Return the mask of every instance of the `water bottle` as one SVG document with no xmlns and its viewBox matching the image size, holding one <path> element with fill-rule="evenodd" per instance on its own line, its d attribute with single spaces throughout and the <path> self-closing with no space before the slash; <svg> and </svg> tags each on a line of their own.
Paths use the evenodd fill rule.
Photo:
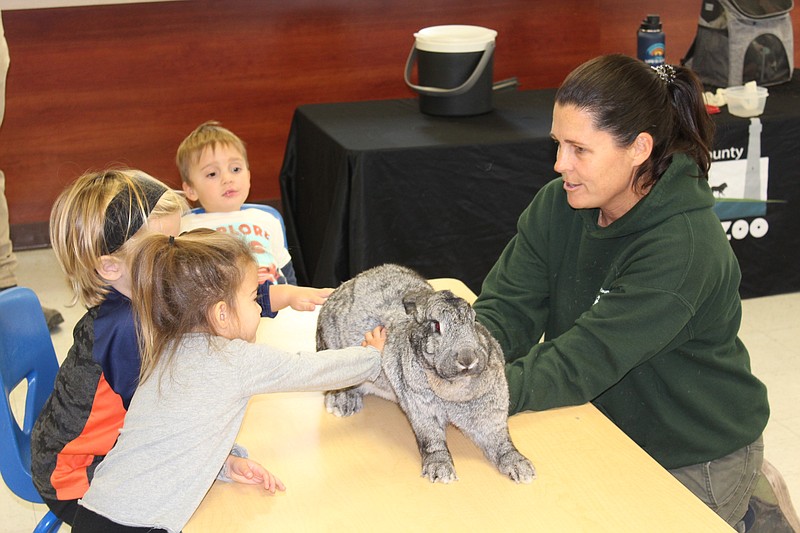
<svg viewBox="0 0 800 533">
<path fill-rule="evenodd" d="M 665 61 L 665 37 L 659 15 L 655 14 L 648 14 L 642 22 L 638 31 L 638 36 L 637 57 L 649 65 L 654 66 L 662 65 Z"/>
</svg>

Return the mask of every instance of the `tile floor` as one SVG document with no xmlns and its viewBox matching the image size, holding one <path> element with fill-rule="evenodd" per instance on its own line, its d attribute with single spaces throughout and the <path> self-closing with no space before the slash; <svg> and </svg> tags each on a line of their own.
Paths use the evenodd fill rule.
<svg viewBox="0 0 800 533">
<path fill-rule="evenodd" d="M 800 404 L 800 293 L 745 300 L 741 336 L 751 353 L 753 371 L 768 385 L 772 410 L 772 415 L 765 433 L 766 456 L 782 473 L 793 496 L 796 508 L 800 507 Z M 57 265 L 51 249 L 18 252 L 19 266 L 18 270 L 19 284 L 35 290 L 44 306 L 58 308 L 66 320 L 52 337 L 60 361 L 65 356 L 72 342 L 71 330 L 83 313 L 81 307 L 68 307 L 69 290 Z M 6 533 L 30 533 L 44 512 L 45 505 L 34 505 L 19 499 L 3 483 L 0 487 L 0 531 Z M 61 532 L 69 531 L 69 527 L 63 526 Z"/>
</svg>

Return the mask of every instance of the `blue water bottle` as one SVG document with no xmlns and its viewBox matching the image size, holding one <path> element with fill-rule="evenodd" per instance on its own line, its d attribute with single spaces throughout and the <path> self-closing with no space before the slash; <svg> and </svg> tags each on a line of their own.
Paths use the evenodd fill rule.
<svg viewBox="0 0 800 533">
<path fill-rule="evenodd" d="M 651 66 L 657 66 L 665 63 L 665 37 L 659 15 L 649 14 L 642 22 L 638 32 L 638 36 L 637 57 L 646 63 Z"/>
</svg>

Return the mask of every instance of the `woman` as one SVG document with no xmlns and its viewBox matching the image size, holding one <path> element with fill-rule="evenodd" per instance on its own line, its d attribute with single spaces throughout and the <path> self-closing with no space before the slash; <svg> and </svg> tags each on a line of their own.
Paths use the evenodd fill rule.
<svg viewBox="0 0 800 533">
<path fill-rule="evenodd" d="M 740 269 L 713 209 L 714 200 L 707 181 L 713 125 L 702 103 L 702 88 L 691 70 L 667 65 L 655 69 L 627 56 L 613 55 L 596 58 L 573 70 L 556 94 L 551 134 L 559 149 L 554 169 L 562 175 L 542 189 L 519 219 L 518 230 L 486 278 L 475 308 L 479 319 L 496 337 L 505 351 L 512 413 L 591 402 L 732 526 L 741 527 L 763 458 L 762 434 L 769 416 L 766 388 L 751 372 L 748 352 L 737 336 L 741 318 Z"/>
</svg>

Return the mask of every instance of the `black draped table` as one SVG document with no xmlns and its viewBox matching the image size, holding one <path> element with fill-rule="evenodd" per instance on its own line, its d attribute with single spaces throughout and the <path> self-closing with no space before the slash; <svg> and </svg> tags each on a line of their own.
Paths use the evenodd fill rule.
<svg viewBox="0 0 800 533">
<path fill-rule="evenodd" d="M 474 117 L 434 117 L 420 114 L 416 98 L 298 106 L 293 118 L 280 177 L 283 210 L 293 262 L 300 284 L 333 287 L 372 266 L 392 261 L 415 268 L 426 278 L 453 277 L 461 279 L 477 294 L 487 273 L 514 232 L 517 218 L 542 186 L 558 176 L 553 169 L 557 149 L 549 136 L 555 90 L 497 92 L 492 113 Z M 717 125 L 711 183 L 719 199 L 718 212 L 743 271 L 742 296 L 751 297 L 800 290 L 800 80 L 797 72 L 791 83 L 771 88 L 765 111 L 758 121 L 731 116 L 725 108 L 715 118 Z M 753 167 L 760 171 L 753 183 Z"/>
</svg>

